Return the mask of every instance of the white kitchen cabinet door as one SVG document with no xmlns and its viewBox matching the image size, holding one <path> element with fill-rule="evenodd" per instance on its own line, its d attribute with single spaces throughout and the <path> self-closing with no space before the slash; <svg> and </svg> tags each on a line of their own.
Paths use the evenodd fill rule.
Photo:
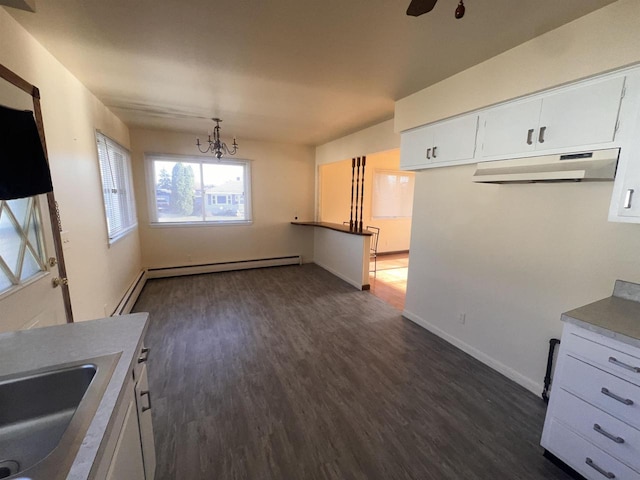
<svg viewBox="0 0 640 480">
<path fill-rule="evenodd" d="M 116 445 L 115 450 L 107 475 L 107 480 L 145 480 L 144 470 L 138 422 L 138 417 L 136 409 L 136 403 L 132 398 L 128 405 L 122 429 Z"/>
<path fill-rule="evenodd" d="M 422 168 L 429 164 L 431 160 L 427 158 L 427 154 L 431 155 L 431 150 L 433 146 L 433 126 L 424 126 L 401 134 L 401 145 L 400 149 L 401 155 L 400 164 L 400 168 L 404 170 L 410 170 Z"/>
<path fill-rule="evenodd" d="M 470 159 L 474 158 L 476 143 L 476 138 L 478 123 L 478 114 L 473 114 L 438 124 L 432 127 L 433 135 L 433 148 L 431 152 L 431 163 L 451 162 Z"/>
<path fill-rule="evenodd" d="M 153 480 L 155 475 L 156 463 L 155 446 L 153 434 L 151 410 L 151 398 L 149 390 L 146 363 L 140 373 L 139 380 L 135 387 L 135 392 L 141 444 L 142 444 L 142 450 L 144 463 L 144 467 L 146 480 Z"/>
<path fill-rule="evenodd" d="M 489 157 L 530 152 L 535 149 L 535 142 L 542 104 L 542 99 L 537 99 L 490 109 L 484 114 L 484 136 L 482 150 L 482 157 Z"/>
<path fill-rule="evenodd" d="M 541 111 L 539 127 L 535 134 L 536 150 L 549 150 L 558 148 L 605 143 L 614 141 L 625 77 L 617 77 L 583 86 L 570 88 L 554 94 L 544 97 Z"/>
</svg>

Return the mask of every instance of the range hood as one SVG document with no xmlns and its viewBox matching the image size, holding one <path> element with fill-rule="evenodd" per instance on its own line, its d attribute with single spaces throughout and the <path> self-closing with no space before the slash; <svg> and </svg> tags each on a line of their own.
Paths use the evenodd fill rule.
<svg viewBox="0 0 640 480">
<path fill-rule="evenodd" d="M 520 183 L 543 182 L 576 181 L 611 181 L 615 177 L 619 148 L 576 153 L 552 155 L 486 162 L 477 164 L 477 168 L 472 180 L 478 183 Z"/>
</svg>

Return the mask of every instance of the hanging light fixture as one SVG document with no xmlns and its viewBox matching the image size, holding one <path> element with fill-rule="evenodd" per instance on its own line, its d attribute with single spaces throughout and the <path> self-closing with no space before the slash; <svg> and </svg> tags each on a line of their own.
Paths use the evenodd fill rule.
<svg viewBox="0 0 640 480">
<path fill-rule="evenodd" d="M 200 149 L 202 145 L 198 137 L 196 144 L 201 153 L 206 153 L 210 152 L 214 154 L 219 161 L 223 155 L 235 155 L 238 148 L 235 137 L 232 145 L 233 149 L 229 149 L 227 145 L 220 140 L 220 123 L 223 119 L 215 118 L 211 119 L 216 122 L 216 126 L 214 127 L 212 135 L 209 135 L 205 150 Z"/>
</svg>

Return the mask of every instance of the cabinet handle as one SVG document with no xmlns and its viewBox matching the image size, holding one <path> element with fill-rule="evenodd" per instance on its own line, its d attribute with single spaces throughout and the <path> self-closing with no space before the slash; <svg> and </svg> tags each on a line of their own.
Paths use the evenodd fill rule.
<svg viewBox="0 0 640 480">
<path fill-rule="evenodd" d="M 145 390 L 140 392 L 140 398 L 141 398 L 146 395 L 148 400 L 148 406 L 144 407 L 141 408 L 141 411 L 144 412 L 150 410 L 152 407 L 150 391 L 149 390 Z"/>
<path fill-rule="evenodd" d="M 596 424 L 594 424 L 593 429 L 597 432 L 615 442 L 616 443 L 621 444 L 626 442 L 623 438 L 614 436 L 603 429 L 600 425 Z"/>
<path fill-rule="evenodd" d="M 636 373 L 640 373 L 640 367 L 635 367 L 633 366 L 617 360 L 615 357 L 609 357 L 608 361 L 613 364 L 621 367 Z"/>
<path fill-rule="evenodd" d="M 427 159 L 431 159 L 431 148 L 428 148 L 426 153 L 426 157 Z"/>
<path fill-rule="evenodd" d="M 633 400 L 629 399 L 626 399 L 615 394 L 609 391 L 607 388 L 604 387 L 601 389 L 601 393 L 615 400 L 628 406 L 630 406 L 634 404 Z"/>
<path fill-rule="evenodd" d="M 614 479 L 617 477 L 612 472 L 608 472 L 603 469 L 596 464 L 595 464 L 591 458 L 587 457 L 586 458 L 585 463 L 592 468 L 597 471 L 606 478 L 610 479 Z"/>
<path fill-rule="evenodd" d="M 623 208 L 626 209 L 630 209 L 632 204 L 632 198 L 634 193 L 634 189 L 628 189 L 625 196 L 624 204 Z"/>
<path fill-rule="evenodd" d="M 435 160 L 436 156 L 436 151 L 437 147 L 435 145 L 433 148 L 433 157 Z"/>
<path fill-rule="evenodd" d="M 150 350 L 150 349 L 145 347 L 141 349 L 141 353 L 142 355 L 138 357 L 138 363 L 143 363 L 147 361 L 148 359 L 148 354 Z"/>
<path fill-rule="evenodd" d="M 533 137 L 534 129 L 529 129 L 528 132 L 527 139 L 527 143 L 528 145 L 532 145 L 533 143 Z"/>
<path fill-rule="evenodd" d="M 545 138 L 544 138 L 547 127 L 545 126 L 543 127 L 541 127 L 539 131 L 538 143 L 543 143 L 545 142 Z"/>
</svg>

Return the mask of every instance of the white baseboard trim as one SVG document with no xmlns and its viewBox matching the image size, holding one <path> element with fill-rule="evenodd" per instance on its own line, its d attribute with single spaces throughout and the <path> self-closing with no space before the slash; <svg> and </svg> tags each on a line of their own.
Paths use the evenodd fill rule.
<svg viewBox="0 0 640 480">
<path fill-rule="evenodd" d="M 140 294 L 145 285 L 148 278 L 149 278 L 146 270 L 142 270 L 135 279 L 125 293 L 123 297 L 112 315 L 113 316 L 121 315 L 130 313 Z"/>
<path fill-rule="evenodd" d="M 342 274 L 318 261 L 314 260 L 314 263 L 324 269 L 336 276 L 355 287 L 360 290 L 364 290 L 368 288 L 363 288 L 363 285 L 354 280 L 349 278 Z"/>
<path fill-rule="evenodd" d="M 279 266 L 294 265 L 302 265 L 302 258 L 300 255 L 289 256 L 270 258 L 225 262 L 196 265 L 189 265 L 170 267 L 151 268 L 147 269 L 148 278 L 165 278 L 169 277 L 200 274 L 239 270 Z"/>
<path fill-rule="evenodd" d="M 534 381 L 522 375 L 513 369 L 459 339 L 446 332 L 440 328 L 425 320 L 416 314 L 405 309 L 402 314 L 404 317 L 443 339 L 468 354 L 515 382 L 522 386 L 536 395 L 539 396 L 543 390 L 543 384 Z"/>
</svg>

